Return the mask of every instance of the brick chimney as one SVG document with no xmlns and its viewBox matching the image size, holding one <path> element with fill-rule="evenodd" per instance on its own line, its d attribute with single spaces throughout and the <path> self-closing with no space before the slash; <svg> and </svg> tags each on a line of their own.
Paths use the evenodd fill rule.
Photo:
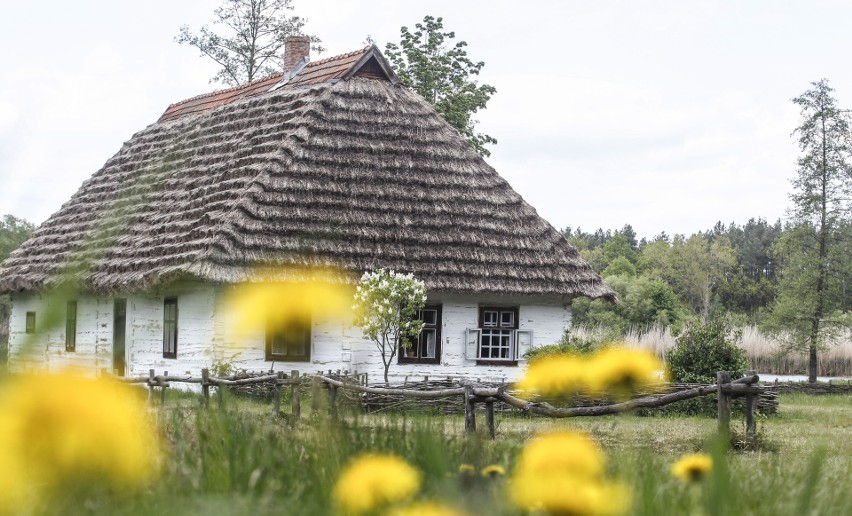
<svg viewBox="0 0 852 516">
<path fill-rule="evenodd" d="M 310 58 L 310 38 L 307 36 L 287 36 L 285 40 L 284 71 L 287 72 L 291 70 L 306 57 Z"/>
</svg>

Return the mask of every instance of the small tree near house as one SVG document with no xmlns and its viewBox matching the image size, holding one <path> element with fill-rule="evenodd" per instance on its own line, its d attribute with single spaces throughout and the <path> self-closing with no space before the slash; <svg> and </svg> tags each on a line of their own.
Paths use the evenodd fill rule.
<svg viewBox="0 0 852 516">
<path fill-rule="evenodd" d="M 411 275 L 380 269 L 376 271 L 364 273 L 357 287 L 354 297 L 355 324 L 361 327 L 365 338 L 374 342 L 381 355 L 384 367 L 384 380 L 387 385 L 389 368 L 400 346 L 407 347 L 411 345 L 411 339 L 418 336 L 423 326 L 422 321 L 417 319 L 426 301 L 426 292 L 424 283 Z"/>
</svg>

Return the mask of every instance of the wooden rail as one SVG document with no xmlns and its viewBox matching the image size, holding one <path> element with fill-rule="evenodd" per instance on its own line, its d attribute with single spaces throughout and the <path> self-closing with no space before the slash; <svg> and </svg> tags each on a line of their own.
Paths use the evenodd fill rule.
<svg viewBox="0 0 852 516">
<path fill-rule="evenodd" d="M 369 386 L 360 377 L 331 372 L 302 376 L 296 369 L 287 374 L 280 372 L 245 378 L 228 377 L 224 378 L 210 376 L 208 369 L 203 369 L 201 376 L 156 374 L 152 368 L 147 377 L 115 378 L 120 381 L 132 384 L 146 384 L 149 390 L 148 401 L 153 404 L 155 387 L 160 389 L 160 403 L 164 403 L 166 390 L 171 383 L 200 384 L 202 392 L 202 405 L 208 406 L 211 386 L 217 387 L 220 393 L 227 388 L 260 384 L 271 384 L 273 389 L 272 416 L 276 418 L 281 414 L 282 389 L 289 386 L 292 405 L 290 416 L 292 421 L 297 421 L 301 414 L 301 386 L 310 384 L 312 413 L 318 412 L 320 407 L 320 390 L 327 390 L 329 414 L 336 419 L 338 389 L 365 394 L 392 395 L 423 400 L 461 396 L 463 400 L 465 432 L 471 433 L 476 431 L 476 404 L 484 404 L 487 433 L 493 438 L 495 434 L 494 402 L 501 402 L 525 413 L 557 418 L 597 416 L 616 414 L 640 408 L 654 408 L 715 393 L 718 397 L 718 412 L 719 432 L 730 432 L 731 397 L 746 396 L 746 432 L 748 440 L 756 436 L 755 410 L 757 397 L 767 388 L 758 384 L 759 376 L 753 371 L 748 371 L 744 377 L 731 381 L 729 372 L 718 372 L 716 383 L 660 395 L 654 395 L 606 405 L 560 408 L 548 403 L 524 399 L 510 393 L 508 384 L 498 387 L 485 386 L 469 381 L 460 381 L 458 387 L 424 390 Z"/>
</svg>

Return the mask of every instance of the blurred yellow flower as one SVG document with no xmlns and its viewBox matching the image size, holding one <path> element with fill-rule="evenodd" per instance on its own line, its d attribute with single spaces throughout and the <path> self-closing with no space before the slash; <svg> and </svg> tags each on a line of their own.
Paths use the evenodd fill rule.
<svg viewBox="0 0 852 516">
<path fill-rule="evenodd" d="M 595 442 L 582 433 L 565 431 L 545 434 L 530 441 L 521 452 L 509 486 L 509 495 L 515 505 L 529 511 L 544 511 L 553 514 L 617 514 L 625 511 L 629 504 L 629 494 L 622 485 L 607 481 L 603 476 L 606 458 Z"/>
<path fill-rule="evenodd" d="M 625 487 L 618 483 L 600 481 L 575 477 L 569 473 L 546 475 L 525 475 L 513 477 L 510 487 L 510 497 L 516 506 L 529 511 L 540 511 L 560 515 L 607 515 L 622 514 L 629 508 L 630 500 L 629 493 Z"/>
<path fill-rule="evenodd" d="M 626 396 L 638 390 L 653 390 L 662 385 L 664 365 L 653 353 L 643 350 L 618 346 L 605 348 L 591 356 L 587 371 L 587 385 L 588 393 L 592 395 L 610 394 L 617 396 Z"/>
<path fill-rule="evenodd" d="M 452 507 L 435 502 L 421 502 L 395 509 L 389 512 L 389 516 L 464 516 L 465 513 Z"/>
<path fill-rule="evenodd" d="M 491 465 L 484 467 L 481 471 L 482 476 L 488 477 L 492 477 L 502 476 L 506 474 L 505 470 L 502 466 L 498 465 Z"/>
<path fill-rule="evenodd" d="M 144 484 L 154 476 L 159 466 L 159 449 L 156 426 L 149 421 L 140 393 L 125 385 L 105 379 L 94 380 L 80 377 L 70 373 L 25 375 L 5 378 L 0 388 L 0 507 L 23 509 L 38 501 L 45 503 L 54 491 L 64 486 L 83 482 L 93 486 L 102 485 L 126 489 Z"/>
<path fill-rule="evenodd" d="M 373 510 L 387 504 L 403 500 L 414 494 L 419 489 L 421 482 L 421 474 L 414 468 L 401 458 L 391 455 L 366 454 L 356 458 L 344 468 L 334 488 L 333 499 L 340 508 L 347 512 L 358 514 Z"/>
<path fill-rule="evenodd" d="M 475 467 L 471 464 L 461 464 L 459 467 L 459 473 L 463 475 L 469 475 L 474 474 L 475 470 Z"/>
<path fill-rule="evenodd" d="M 532 473 L 545 476 L 568 471 L 576 477 L 585 478 L 596 478 L 603 474 L 606 459 L 597 444 L 584 434 L 569 431 L 544 434 L 535 438 L 526 445 L 519 456 L 516 473 L 525 474 Z"/>
<path fill-rule="evenodd" d="M 677 478 L 685 481 L 696 482 L 702 480 L 712 468 L 713 463 L 712 459 L 709 455 L 702 453 L 690 454 L 685 455 L 672 465 L 671 470 L 672 475 Z"/>
<path fill-rule="evenodd" d="M 316 318 L 325 318 L 349 321 L 352 317 L 352 287 L 342 283 L 340 274 L 332 271 L 299 271 L 293 270 L 270 277 L 294 278 L 290 281 L 267 281 L 256 283 L 244 283 L 233 288 L 226 296 L 226 311 L 233 317 L 234 329 L 238 337 L 269 327 L 285 327 L 292 321 L 310 321 Z"/>
<path fill-rule="evenodd" d="M 586 381 L 586 359 L 577 355 L 566 354 L 550 356 L 530 363 L 524 377 L 514 387 L 523 392 L 522 396 L 529 397 L 533 395 L 554 396 L 568 395 L 582 389 Z"/>
</svg>

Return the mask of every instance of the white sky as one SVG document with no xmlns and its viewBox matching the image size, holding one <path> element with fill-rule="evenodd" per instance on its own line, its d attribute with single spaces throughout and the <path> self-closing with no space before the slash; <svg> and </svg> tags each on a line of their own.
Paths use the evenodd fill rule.
<svg viewBox="0 0 852 516">
<path fill-rule="evenodd" d="M 555 227 L 618 228 L 630 222 L 641 237 L 709 229 L 718 220 L 741 223 L 757 215 L 773 220 L 784 215 L 798 151 L 790 134 L 798 122 L 798 112 L 790 100 L 822 77 L 830 79 L 842 107 L 852 106 L 852 29 L 852 3 L 840 1 L 510 1 L 294 0 L 295 12 L 310 19 L 306 31 L 322 37 L 329 56 L 360 48 L 368 33 L 380 44 L 398 42 L 400 25 L 412 26 L 427 14 L 444 17 L 445 28 L 468 42 L 469 57 L 486 62 L 480 80 L 498 88 L 487 109 L 479 115 L 480 130 L 499 139 L 488 161 Z M 0 25 L 0 214 L 9 213 L 40 223 L 52 213 L 134 133 L 154 122 L 169 103 L 222 87 L 208 84 L 216 66 L 189 47 L 172 42 L 182 23 L 195 28 L 211 21 L 219 0 L 48 1 L 5 4 Z"/>
</svg>

